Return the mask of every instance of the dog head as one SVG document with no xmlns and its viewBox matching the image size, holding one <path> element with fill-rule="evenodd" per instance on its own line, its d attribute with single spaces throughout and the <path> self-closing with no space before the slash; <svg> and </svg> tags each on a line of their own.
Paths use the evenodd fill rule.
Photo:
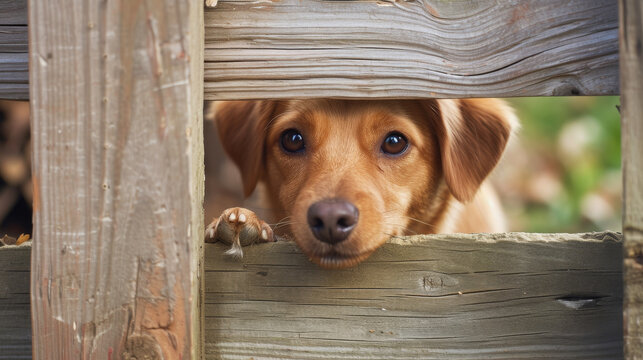
<svg viewBox="0 0 643 360">
<path fill-rule="evenodd" d="M 425 233 L 435 232 L 448 203 L 454 198 L 462 203 L 470 200 L 501 157 L 514 125 L 512 110 L 499 99 L 472 99 L 467 100 L 417 100 L 381 101 L 313 100 L 221 102 L 216 104 L 215 116 L 224 149 L 241 170 L 245 195 L 251 194 L 258 182 L 265 182 L 272 209 L 287 216 L 291 234 L 302 251 L 314 262 L 324 267 L 337 268 L 355 265 L 366 258 L 390 237 L 407 234 L 413 228 Z"/>
</svg>

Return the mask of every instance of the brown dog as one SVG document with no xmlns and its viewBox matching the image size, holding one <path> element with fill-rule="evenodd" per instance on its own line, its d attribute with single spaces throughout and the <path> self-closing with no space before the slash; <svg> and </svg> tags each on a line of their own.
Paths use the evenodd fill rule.
<svg viewBox="0 0 643 360">
<path fill-rule="evenodd" d="M 309 100 L 220 102 L 215 105 L 215 117 L 224 149 L 240 169 L 246 197 L 253 192 L 258 183 L 265 184 L 266 202 L 273 216 L 271 221 L 290 226 L 280 233 L 291 237 L 312 261 L 324 267 L 337 268 L 355 265 L 369 256 L 391 236 L 415 234 L 462 232 L 504 232 L 504 216 L 491 187 L 483 183 L 502 155 L 516 122 L 512 110 L 502 101 L 495 99 L 468 99 L 464 100 L 409 100 L 385 101 Z M 230 254 L 242 255 L 241 246 L 254 241 L 274 241 L 273 229 L 247 209 L 233 208 L 227 210 L 208 227 L 209 236 L 233 244 Z"/>
</svg>

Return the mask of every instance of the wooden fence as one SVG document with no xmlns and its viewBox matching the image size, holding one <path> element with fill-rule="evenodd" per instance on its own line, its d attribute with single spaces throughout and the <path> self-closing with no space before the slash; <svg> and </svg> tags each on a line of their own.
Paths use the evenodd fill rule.
<svg viewBox="0 0 643 360">
<path fill-rule="evenodd" d="M 635 0 L 610 0 L 554 2 L 543 0 L 505 1 L 244 1 L 222 0 L 204 13 L 201 1 L 171 1 L 31 0 L 28 15 L 24 1 L 0 0 L 0 98 L 30 99 L 32 114 L 35 240 L 32 247 L 0 247 L 0 359 L 149 358 L 155 359 L 220 358 L 449 358 L 637 358 L 643 356 L 641 319 L 643 232 L 643 122 L 640 117 L 643 100 L 641 56 L 643 7 Z M 292 244 L 280 243 L 249 248 L 242 264 L 228 261 L 216 244 L 203 246 L 203 179 L 201 99 L 301 98 L 326 96 L 355 98 L 602 95 L 619 94 L 619 58 L 623 124 L 624 213 L 623 238 L 618 234 L 504 234 L 435 236 L 391 241 L 364 264 L 344 271 L 324 271 L 308 263 Z"/>
<path fill-rule="evenodd" d="M 373 359 L 515 359 L 522 358 L 579 359 L 622 359 L 622 240 L 620 234 L 606 233 L 561 235 L 511 233 L 491 235 L 440 235 L 391 240 L 370 259 L 356 268 L 337 271 L 324 271 L 311 264 L 291 242 L 248 247 L 242 263 L 223 255 L 224 248 L 216 244 L 205 245 L 205 359 L 264 358 L 307 359 L 331 358 L 336 359 L 368 358 Z M 12 325 L 0 328 L 1 348 L 7 352 L 0 359 L 28 358 L 31 353 L 28 286 L 29 272 L 29 245 L 0 250 L 0 284 L 7 286 L 0 296 L 0 318 Z"/>
<path fill-rule="evenodd" d="M 220 0 L 216 7 L 205 10 L 204 65 L 204 95 L 206 100 L 273 98 L 332 97 L 372 98 L 377 97 L 496 97 L 618 94 L 618 13 L 616 4 L 610 0 L 575 0 L 560 2 L 546 0 L 404 1 L 310 1 L 303 4 L 298 0 L 265 1 L 245 0 Z M 11 66 L 0 68 L 0 98 L 28 99 L 26 0 L 0 0 L 0 9 L 17 9 L 0 18 L 0 62 Z"/>
</svg>

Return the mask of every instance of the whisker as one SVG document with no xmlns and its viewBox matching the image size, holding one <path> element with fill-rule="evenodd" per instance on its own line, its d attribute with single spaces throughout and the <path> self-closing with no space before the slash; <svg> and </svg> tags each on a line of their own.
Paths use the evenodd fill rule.
<svg viewBox="0 0 643 360">
<path fill-rule="evenodd" d="M 388 236 L 392 238 L 401 239 L 403 238 L 400 236 L 388 233 L 383 233 L 383 234 Z"/>
<path fill-rule="evenodd" d="M 437 227 L 437 226 L 423 221 L 406 215 L 401 214 L 401 216 L 408 219 L 416 222 L 430 227 L 434 229 L 438 228 Z M 384 211 L 380 214 L 383 214 L 390 213 L 390 212 L 398 210 L 399 209 L 391 209 Z"/>
<path fill-rule="evenodd" d="M 401 230 L 405 232 L 409 232 L 413 234 L 414 235 L 418 235 L 419 233 L 404 226 L 399 224 L 389 223 L 384 223 L 382 224 L 396 227 L 401 228 Z"/>
<path fill-rule="evenodd" d="M 256 212 L 255 210 L 272 211 L 276 211 L 277 209 L 269 207 L 267 207 L 255 206 L 254 204 L 249 206 L 248 205 L 248 209 L 252 210 Z"/>
<path fill-rule="evenodd" d="M 289 223 L 284 223 L 272 226 L 273 229 L 277 229 L 283 227 L 291 225 L 297 223 L 295 222 L 287 222 Z"/>
<path fill-rule="evenodd" d="M 277 226 L 283 223 L 287 223 L 288 221 L 291 217 L 292 216 L 287 216 L 281 219 L 277 222 L 273 224 L 271 224 L 269 225 L 276 226 Z"/>
<path fill-rule="evenodd" d="M 407 216 L 403 216 L 408 219 L 419 223 L 433 228 L 437 228 L 437 226 L 420 220 Z"/>
</svg>

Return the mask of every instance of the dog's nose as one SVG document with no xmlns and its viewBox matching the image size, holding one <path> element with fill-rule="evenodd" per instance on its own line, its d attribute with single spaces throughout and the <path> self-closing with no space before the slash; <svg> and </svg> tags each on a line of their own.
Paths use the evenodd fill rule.
<svg viewBox="0 0 643 360">
<path fill-rule="evenodd" d="M 309 207 L 307 215 L 307 220 L 310 228 L 315 237 L 321 241 L 331 244 L 336 244 L 346 239 L 357 224 L 359 214 L 358 210 L 354 205 L 347 201 L 339 199 L 327 199 L 316 202 Z"/>
</svg>

